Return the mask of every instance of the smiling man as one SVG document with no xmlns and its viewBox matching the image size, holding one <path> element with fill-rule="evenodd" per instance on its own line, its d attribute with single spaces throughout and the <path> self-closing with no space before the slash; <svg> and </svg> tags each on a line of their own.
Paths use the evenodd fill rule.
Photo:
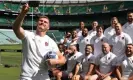
<svg viewBox="0 0 133 80">
<path fill-rule="evenodd" d="M 22 8 L 21 12 L 16 19 L 13 25 L 13 29 L 17 37 L 22 40 L 23 56 L 22 66 L 20 80 L 50 80 L 48 74 L 48 66 L 52 66 L 55 65 L 59 64 L 63 64 L 65 63 L 65 59 L 58 49 L 57 45 L 50 37 L 46 35 L 46 33 L 49 29 L 50 25 L 49 18 L 45 16 L 42 16 L 38 18 L 37 24 L 36 33 L 30 32 L 25 30 L 21 27 L 24 19 L 29 9 L 29 5 L 27 4 L 25 4 Z M 54 59 L 48 58 L 47 60 L 47 56 L 50 51 L 55 52 L 58 57 L 59 58 Z M 48 62 L 48 65 L 47 64 Z"/>
<path fill-rule="evenodd" d="M 124 53 L 126 48 L 125 48 L 127 44 L 132 44 L 132 39 L 131 38 L 127 33 L 123 32 L 122 25 L 119 23 L 118 22 L 115 26 L 115 34 L 112 36 L 111 37 L 109 40 L 110 45 L 112 45 L 113 46 L 112 51 L 118 58 L 119 56 L 119 61 L 121 61 L 121 59 L 126 55 Z"/>
</svg>

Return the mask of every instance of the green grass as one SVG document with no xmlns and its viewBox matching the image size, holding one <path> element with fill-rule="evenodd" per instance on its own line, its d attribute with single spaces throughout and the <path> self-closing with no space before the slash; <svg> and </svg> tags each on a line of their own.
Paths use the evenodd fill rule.
<svg viewBox="0 0 133 80">
<path fill-rule="evenodd" d="M 17 44 L 13 45 L 0 45 L 0 49 L 22 49 L 22 45 L 20 44 Z"/>
<path fill-rule="evenodd" d="M 0 65 L 0 80 L 18 80 L 19 78 L 20 72 L 21 58 L 22 56 L 20 52 L 1 52 L 0 56 L 1 54 L 1 61 L 2 65 Z M 21 45 L 0 45 L 0 49 L 21 49 Z M 7 65 L 13 66 L 14 67 L 6 68 L 4 67 L 5 63 Z"/>
<path fill-rule="evenodd" d="M 15 52 L 2 52 L 1 55 L 1 63 L 4 64 L 15 65 L 20 66 L 21 62 L 21 53 Z"/>
<path fill-rule="evenodd" d="M 20 71 L 20 67 L 16 67 L 4 68 L 1 64 L 0 69 L 0 80 L 18 80 L 19 79 Z"/>
</svg>

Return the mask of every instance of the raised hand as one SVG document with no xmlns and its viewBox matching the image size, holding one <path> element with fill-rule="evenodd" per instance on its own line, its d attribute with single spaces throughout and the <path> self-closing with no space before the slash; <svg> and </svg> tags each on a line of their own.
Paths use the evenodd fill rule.
<svg viewBox="0 0 133 80">
<path fill-rule="evenodd" d="M 29 8 L 30 8 L 28 3 L 27 3 L 23 5 L 22 10 L 21 12 L 26 14 L 29 10 Z"/>
</svg>

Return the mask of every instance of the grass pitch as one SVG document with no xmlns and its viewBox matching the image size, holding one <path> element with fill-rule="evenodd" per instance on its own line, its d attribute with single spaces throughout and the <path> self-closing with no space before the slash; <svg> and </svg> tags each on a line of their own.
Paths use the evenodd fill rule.
<svg viewBox="0 0 133 80">
<path fill-rule="evenodd" d="M 0 63 L 3 65 L 0 65 L 0 80 L 18 80 L 19 78 L 20 72 L 21 66 L 20 68 L 21 63 L 22 53 L 18 52 L 1 52 L 0 54 L 1 58 L 1 62 Z M 0 49 L 21 49 L 21 45 L 0 45 Z M 4 66 L 6 65 L 7 65 L 11 66 L 7 68 L 7 67 Z"/>
<path fill-rule="evenodd" d="M 15 67 L 5 68 L 2 64 L 0 67 L 0 80 L 18 80 L 19 79 L 20 71 L 20 67 Z"/>
</svg>

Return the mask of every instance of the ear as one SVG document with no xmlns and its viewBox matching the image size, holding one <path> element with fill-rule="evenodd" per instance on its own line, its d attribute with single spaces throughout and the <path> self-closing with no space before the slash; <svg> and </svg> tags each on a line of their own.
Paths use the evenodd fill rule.
<svg viewBox="0 0 133 80">
<path fill-rule="evenodd" d="M 112 53 L 113 49 L 113 45 L 110 45 L 110 50 Z"/>
<path fill-rule="evenodd" d="M 51 29 L 50 28 L 50 27 L 51 26 L 47 27 L 47 30 Z"/>
</svg>

